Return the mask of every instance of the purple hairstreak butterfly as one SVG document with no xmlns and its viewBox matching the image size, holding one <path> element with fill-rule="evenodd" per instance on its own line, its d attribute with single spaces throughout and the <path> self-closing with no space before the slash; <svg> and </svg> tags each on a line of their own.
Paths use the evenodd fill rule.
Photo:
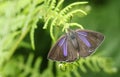
<svg viewBox="0 0 120 77">
<path fill-rule="evenodd" d="M 51 48 L 48 54 L 48 59 L 55 60 L 53 61 L 68 62 L 72 62 L 80 58 L 81 57 L 86 57 L 90 55 L 94 52 L 95 52 L 96 48 L 98 48 L 104 39 L 103 33 L 102 35 L 101 33 L 89 30 L 83 30 L 77 29 L 79 30 L 68 30 L 68 31 L 65 35 L 61 36 L 54 46 Z"/>
</svg>

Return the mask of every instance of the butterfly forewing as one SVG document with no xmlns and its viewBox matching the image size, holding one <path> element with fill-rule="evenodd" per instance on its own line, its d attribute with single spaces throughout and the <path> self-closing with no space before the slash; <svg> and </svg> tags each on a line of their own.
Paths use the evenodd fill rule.
<svg viewBox="0 0 120 77">
<path fill-rule="evenodd" d="M 48 54 L 48 59 L 55 60 L 56 61 L 60 61 L 65 60 L 65 57 L 63 55 L 63 50 L 62 46 L 59 45 L 59 44 L 63 39 L 66 40 L 66 38 L 64 34 L 57 42 L 50 50 Z M 63 44 L 64 46 L 64 43 Z"/>
<path fill-rule="evenodd" d="M 100 33 L 88 30 L 76 30 L 76 32 L 78 36 L 77 37 L 80 49 L 79 53 L 81 54 L 78 54 L 82 57 L 84 57 L 88 56 L 95 51 L 95 50 L 102 42 L 104 38 L 104 36 Z"/>
<path fill-rule="evenodd" d="M 77 49 L 74 48 L 71 41 L 67 35 L 65 35 L 61 37 L 54 46 L 53 46 L 48 54 L 48 59 L 51 59 L 52 60 L 64 62 L 64 61 L 67 62 L 71 62 L 77 60 L 78 57 L 79 59 L 79 54 Z"/>
</svg>

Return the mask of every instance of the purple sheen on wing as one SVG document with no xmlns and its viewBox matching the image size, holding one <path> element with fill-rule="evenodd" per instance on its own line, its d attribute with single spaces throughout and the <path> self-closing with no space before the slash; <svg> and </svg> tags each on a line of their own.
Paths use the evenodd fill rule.
<svg viewBox="0 0 120 77">
<path fill-rule="evenodd" d="M 86 37 L 80 34 L 79 33 L 79 38 L 89 47 L 91 47 L 91 45 L 87 39 L 86 38 Z"/>
<path fill-rule="evenodd" d="M 65 56 L 67 56 L 67 44 L 65 40 L 65 38 L 61 38 L 63 39 L 60 39 L 58 44 L 61 48 L 62 47 L 64 57 Z"/>
<path fill-rule="evenodd" d="M 87 33 L 85 32 L 76 32 L 80 35 L 87 36 Z"/>
<path fill-rule="evenodd" d="M 66 41 L 63 45 L 63 52 L 64 56 L 67 56 L 67 45 Z"/>
<path fill-rule="evenodd" d="M 59 41 L 58 45 L 61 46 L 62 46 L 65 41 L 65 38 L 63 38 Z"/>
</svg>

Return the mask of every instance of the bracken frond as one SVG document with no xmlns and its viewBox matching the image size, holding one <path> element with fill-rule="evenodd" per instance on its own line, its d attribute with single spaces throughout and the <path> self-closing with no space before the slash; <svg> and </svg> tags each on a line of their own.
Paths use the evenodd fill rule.
<svg viewBox="0 0 120 77">
<path fill-rule="evenodd" d="M 56 26 L 60 26 L 64 28 L 66 27 L 64 27 L 67 22 L 68 24 L 68 20 L 72 17 L 73 17 L 75 13 L 79 13 L 85 15 L 87 15 L 87 13 L 80 9 L 77 9 L 70 11 L 73 7 L 81 4 L 85 4 L 89 2 L 76 2 L 66 6 L 66 7 L 60 10 L 60 6 L 61 6 L 64 0 L 60 0 L 56 6 L 57 7 L 55 7 L 54 2 L 55 3 L 57 2 L 53 1 L 53 3 L 51 0 L 52 5 L 51 3 L 49 8 L 53 7 L 52 6 L 54 7 L 56 8 L 54 8 L 50 9 L 52 10 L 48 12 L 52 12 L 48 14 L 50 14 L 50 16 L 49 15 L 45 15 L 50 17 L 46 17 L 48 18 L 47 19 L 43 28 L 43 29 L 47 29 L 48 23 L 50 23 L 50 33 L 51 37 L 53 40 L 54 41 L 55 41 L 54 30 L 55 25 Z"/>
<path fill-rule="evenodd" d="M 72 7 L 77 5 L 89 3 L 87 2 L 76 2 L 74 3 L 73 3 L 67 6 L 59 12 L 61 13 L 59 14 L 63 15 L 67 13 Z"/>
<path fill-rule="evenodd" d="M 82 29 L 84 29 L 83 26 L 77 23 L 69 23 L 69 26 L 76 26 Z"/>
<path fill-rule="evenodd" d="M 54 9 L 56 6 L 56 0 L 51 0 L 50 6 L 49 7 L 50 9 Z"/>
<path fill-rule="evenodd" d="M 81 76 L 80 71 L 79 71 L 80 69 L 83 73 L 87 73 L 89 69 L 90 70 L 94 72 L 100 72 L 102 70 L 105 72 L 109 73 L 113 73 L 117 72 L 117 68 L 113 66 L 113 64 L 110 58 L 101 57 L 97 56 L 90 56 L 92 57 L 84 58 L 79 58 L 81 59 L 77 61 L 72 63 L 63 63 L 59 64 L 59 63 L 55 66 L 59 69 L 57 69 L 58 77 L 59 75 L 62 76 L 67 76 L 69 75 L 67 74 L 72 73 L 77 77 Z M 70 77 L 71 77 L 73 76 L 68 76 Z"/>
<path fill-rule="evenodd" d="M 62 4 L 64 1 L 65 0 L 60 0 L 55 8 L 55 11 L 59 12 L 61 10 L 59 9 Z"/>
</svg>

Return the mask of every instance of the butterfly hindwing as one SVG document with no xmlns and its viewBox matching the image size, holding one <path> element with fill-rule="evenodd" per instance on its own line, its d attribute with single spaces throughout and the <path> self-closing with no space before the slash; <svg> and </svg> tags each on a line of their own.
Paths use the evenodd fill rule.
<svg viewBox="0 0 120 77">
<path fill-rule="evenodd" d="M 77 39 L 78 39 L 80 49 L 79 53 L 81 54 L 78 54 L 82 57 L 84 57 L 88 56 L 95 51 L 95 50 L 102 42 L 104 38 L 104 36 L 100 33 L 88 30 L 76 30 L 77 35 L 78 35 Z"/>
</svg>

